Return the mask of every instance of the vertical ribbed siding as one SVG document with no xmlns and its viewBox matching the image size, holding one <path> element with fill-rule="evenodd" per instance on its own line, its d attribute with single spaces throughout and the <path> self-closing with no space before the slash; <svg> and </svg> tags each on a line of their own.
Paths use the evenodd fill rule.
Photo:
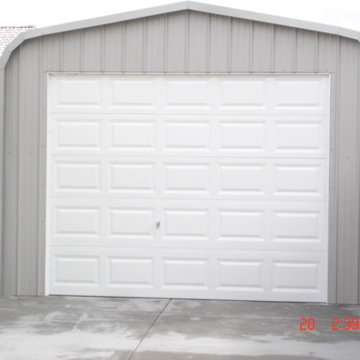
<svg viewBox="0 0 360 360">
<path fill-rule="evenodd" d="M 167 34 L 166 39 L 166 55 L 165 59 L 166 65 L 165 72 L 184 72 L 186 67 L 187 45 L 187 40 L 188 28 L 187 30 L 188 19 L 187 12 L 179 12 L 181 13 L 169 14 L 167 17 Z"/>
<path fill-rule="evenodd" d="M 318 65 L 317 61 L 318 59 L 317 52 L 318 48 L 317 39 L 318 33 L 310 31 L 297 29 L 296 34 L 296 71 L 308 73 L 309 72 L 318 72 Z"/>
<path fill-rule="evenodd" d="M 163 72 L 165 68 L 165 32 L 166 18 L 163 16 L 154 16 L 156 17 L 149 18 L 146 23 L 145 40 L 145 57 L 145 72 Z"/>
<path fill-rule="evenodd" d="M 20 50 L 13 53 L 6 70 L 5 178 L 3 272 L 2 290 L 4 294 L 40 294 L 44 292 L 45 222 L 46 128 L 46 75 L 48 71 L 82 72 L 194 72 L 331 73 L 331 103 L 329 227 L 329 300 L 333 302 L 358 303 L 360 296 L 359 280 L 359 165 L 360 161 L 358 136 L 359 98 L 359 46 L 355 41 L 315 32 L 192 11 L 182 11 L 174 13 L 47 36 L 26 42 L 20 46 Z"/>
<path fill-rule="evenodd" d="M 337 297 L 336 293 L 337 281 L 337 239 L 338 199 L 337 195 L 338 173 L 338 144 L 339 121 L 335 120 L 339 118 L 339 112 L 337 112 L 339 99 L 339 93 L 337 84 L 338 80 L 340 45 L 340 38 L 325 34 L 319 34 L 319 68 L 324 72 L 331 73 L 330 91 L 331 95 L 330 108 L 330 115 L 329 164 L 329 209 L 328 213 L 329 219 L 329 234 L 328 243 L 329 247 L 328 256 L 330 266 L 328 267 L 329 271 L 329 299 L 336 301 Z"/>
<path fill-rule="evenodd" d="M 40 57 L 40 39 L 35 39 L 24 43 L 20 48 L 19 79 L 19 118 L 18 149 L 19 153 L 18 188 L 18 237 L 17 270 L 17 290 L 19 294 L 28 295 L 37 293 L 38 269 L 38 216 L 39 158 L 38 150 L 39 134 L 39 93 L 40 73 L 39 69 Z"/>
<path fill-rule="evenodd" d="M 140 20 L 136 20 L 125 23 L 124 63 L 123 70 L 127 72 L 142 72 L 144 69 L 144 34 L 145 20 L 141 19 Z"/>
<path fill-rule="evenodd" d="M 104 70 L 112 72 L 118 71 L 118 72 L 122 71 L 123 67 L 124 41 L 125 36 L 124 23 L 119 24 L 109 25 L 104 28 L 103 61 Z"/>
<path fill-rule="evenodd" d="M 231 64 L 230 68 L 230 72 L 248 72 L 251 67 L 251 58 L 250 54 L 252 54 L 252 39 L 253 23 L 247 20 L 241 21 L 236 19 L 232 19 L 231 26 L 231 58 L 230 60 Z"/>
<path fill-rule="evenodd" d="M 231 45 L 231 18 L 220 16 L 215 15 L 211 15 L 210 18 L 209 44 L 208 61 L 209 65 L 209 71 L 217 73 L 226 72 L 230 72 Z"/>
<path fill-rule="evenodd" d="M 61 52 L 62 56 L 62 71 L 71 71 L 75 72 L 77 71 L 81 71 L 82 57 L 82 31 L 72 31 L 70 32 L 63 33 L 62 46 Z"/>
<path fill-rule="evenodd" d="M 338 180 L 338 208 L 341 219 L 338 224 L 338 245 L 337 249 L 338 271 L 337 275 L 338 299 L 339 302 L 354 302 L 358 301 L 358 288 L 359 278 L 358 270 L 359 224 L 359 214 L 358 210 L 359 202 L 359 183 L 358 174 L 359 158 L 357 142 L 358 142 L 358 113 L 357 109 L 358 103 L 358 75 L 358 66 L 359 46 L 356 42 L 342 38 L 340 45 L 340 67 L 338 83 L 339 97 L 339 116 L 338 121 L 342 121 L 338 129 L 339 144 L 338 155 L 338 166 L 337 170 Z"/>
<path fill-rule="evenodd" d="M 190 12 L 188 18 L 187 55 L 187 62 L 185 70 L 187 72 L 208 72 L 209 68 L 209 42 L 210 22 L 210 18 L 209 14 L 202 13 Z"/>
<path fill-rule="evenodd" d="M 254 23 L 253 30 L 253 37 L 252 41 L 253 45 L 252 64 L 252 72 L 272 72 L 273 68 L 274 30 L 274 25 L 265 24 L 259 23 Z"/>
<path fill-rule="evenodd" d="M 102 66 L 102 62 L 103 50 L 102 52 L 103 44 L 103 32 L 103 27 L 92 28 L 86 29 L 82 31 L 82 42 L 81 46 L 82 50 L 82 58 L 81 71 L 89 72 L 96 71 L 101 71 Z"/>
<path fill-rule="evenodd" d="M 7 105 L 5 109 L 4 140 L 4 167 L 3 180 L 5 188 L 3 206 L 3 232 L 4 236 L 2 258 L 2 269 L 1 273 L 3 274 L 1 281 L 2 295 L 17 294 L 17 265 L 18 225 L 17 221 L 18 209 L 18 129 L 19 108 L 18 106 L 19 96 L 19 48 L 13 54 L 6 68 L 6 75 L 5 80 L 7 85 L 5 95 L 5 101 Z"/>
<path fill-rule="evenodd" d="M 296 42 L 296 30 L 292 28 L 287 28 L 283 27 L 275 26 L 274 33 L 274 71 L 279 72 L 293 72 L 295 68 Z"/>
</svg>

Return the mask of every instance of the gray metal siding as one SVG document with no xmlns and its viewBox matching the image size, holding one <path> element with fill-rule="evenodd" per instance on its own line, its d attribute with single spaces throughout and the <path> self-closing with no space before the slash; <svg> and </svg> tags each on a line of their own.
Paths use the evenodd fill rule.
<svg viewBox="0 0 360 360">
<path fill-rule="evenodd" d="M 5 187 L 3 206 L 3 233 L 5 234 L 2 246 L 2 278 L 1 284 L 2 292 L 6 294 L 17 294 L 17 256 L 18 234 L 17 218 L 18 210 L 18 129 L 19 108 L 18 106 L 19 94 L 19 75 L 18 71 L 19 65 L 19 48 L 13 54 L 7 66 L 5 81 L 7 85 L 5 97 L 6 107 L 5 115 L 6 121 L 4 128 L 4 132 L 7 136 L 4 136 L 4 167 L 3 180 Z"/>
<path fill-rule="evenodd" d="M 192 11 L 182 11 L 173 13 L 40 37 L 25 41 L 12 55 L 6 67 L 6 85 L 4 217 L 2 267 L 2 294 L 43 294 L 44 280 L 45 217 L 46 73 L 50 71 L 85 72 L 239 72 L 331 73 L 330 201 L 329 256 L 329 298 L 331 302 L 360 303 L 359 252 L 359 166 L 360 162 L 359 149 L 359 45 L 357 41 L 317 32 Z"/>
<path fill-rule="evenodd" d="M 41 38 L 36 40 L 25 42 L 20 49 L 19 72 L 19 99 L 18 150 L 19 154 L 18 159 L 18 175 L 19 179 L 18 186 L 18 247 L 17 288 L 19 293 L 26 295 L 32 294 L 37 287 L 38 217 L 38 199 L 39 177 L 39 129 L 40 125 L 39 118 L 40 62 Z"/>
</svg>

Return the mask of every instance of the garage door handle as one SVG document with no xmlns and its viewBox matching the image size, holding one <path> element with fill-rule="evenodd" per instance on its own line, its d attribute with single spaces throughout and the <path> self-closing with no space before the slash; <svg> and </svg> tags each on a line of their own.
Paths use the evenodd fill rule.
<svg viewBox="0 0 360 360">
<path fill-rule="evenodd" d="M 156 224 L 156 228 L 159 228 L 160 226 L 160 221 L 157 221 Z"/>
</svg>

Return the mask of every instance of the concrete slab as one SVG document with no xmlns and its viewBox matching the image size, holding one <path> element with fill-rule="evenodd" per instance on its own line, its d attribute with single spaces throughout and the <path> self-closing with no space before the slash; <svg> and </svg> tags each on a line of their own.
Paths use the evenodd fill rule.
<svg viewBox="0 0 360 360">
<path fill-rule="evenodd" d="M 336 332 L 331 330 L 331 320 L 317 320 L 316 331 L 298 331 L 298 319 L 268 318 L 262 319 L 258 316 L 252 317 L 242 317 L 190 316 L 168 314 L 166 310 L 152 329 L 148 336 L 143 340 L 134 357 L 135 360 L 152 359 L 174 359 L 168 354 L 186 354 L 190 360 L 199 357 L 207 360 L 211 356 L 221 358 L 227 357 L 230 359 L 235 356 L 239 359 L 247 358 L 255 359 L 268 357 L 290 359 L 301 358 L 334 360 L 343 359 L 355 359 L 360 350 L 360 331 Z"/>
<path fill-rule="evenodd" d="M 293 303 L 271 302 L 241 301 L 193 300 L 173 300 L 167 308 L 167 312 L 189 315 L 220 316 L 262 318 L 279 318 L 298 319 L 302 317 L 315 317 L 326 320 L 336 317 L 352 317 L 354 313 L 360 306 L 349 307 L 351 306 L 330 305 L 319 303 Z"/>
<path fill-rule="evenodd" d="M 226 360 L 321 360 L 358 359 L 360 351 L 360 330 L 331 331 L 332 318 L 360 318 L 360 306 L 330 306 L 322 304 L 278 303 L 234 301 L 213 301 L 149 299 L 71 297 L 11 297 L 0 299 L 0 360 L 7 360 L 96 360 L 108 359 L 119 360 L 215 360 L 219 359 Z M 314 317 L 317 321 L 316 331 L 299 331 L 299 317 Z"/>
<path fill-rule="evenodd" d="M 162 299 L 142 299 L 120 298 L 111 298 L 69 297 L 52 297 L 20 297 L 0 298 L 0 311 L 1 321 L 0 325 L 9 322 L 14 322 L 19 323 L 19 321 L 28 322 L 55 321 L 73 322 L 76 321 L 99 321 L 103 320 L 107 321 L 130 320 L 134 321 L 139 320 L 145 320 L 152 321 L 163 308 L 167 304 L 168 300 Z"/>
<path fill-rule="evenodd" d="M 127 359 L 153 324 L 160 311 L 164 308 L 168 301 L 155 299 L 76 298 L 72 297 L 14 297 L 10 298 L 0 298 L 0 360 L 50 360 L 54 359 L 73 360 Z"/>
<path fill-rule="evenodd" d="M 111 324 L 103 323 L 100 329 L 96 324 L 76 325 L 62 322 L 57 324 L 51 324 L 47 326 L 14 326 L 5 330 L 0 330 L 0 358 L 5 360 L 38 360 L 61 359 L 72 360 L 79 359 L 83 360 L 98 359 L 116 359 L 123 360 L 127 359 L 132 350 L 138 343 L 142 335 L 146 331 L 148 324 L 143 324 L 142 328 L 137 325 L 137 329 L 112 322 Z"/>
</svg>

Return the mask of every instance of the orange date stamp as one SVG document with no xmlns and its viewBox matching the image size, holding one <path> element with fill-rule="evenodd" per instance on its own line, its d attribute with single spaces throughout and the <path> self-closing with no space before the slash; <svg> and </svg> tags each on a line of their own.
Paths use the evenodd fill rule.
<svg viewBox="0 0 360 360">
<path fill-rule="evenodd" d="M 344 330 L 345 331 L 353 331 L 360 330 L 360 318 L 345 318 L 341 319 L 336 317 L 332 319 L 331 328 L 331 330 L 336 331 Z M 299 319 L 299 330 L 304 331 L 311 331 L 316 330 L 316 319 L 312 317 L 306 318 L 304 317 Z"/>
</svg>

